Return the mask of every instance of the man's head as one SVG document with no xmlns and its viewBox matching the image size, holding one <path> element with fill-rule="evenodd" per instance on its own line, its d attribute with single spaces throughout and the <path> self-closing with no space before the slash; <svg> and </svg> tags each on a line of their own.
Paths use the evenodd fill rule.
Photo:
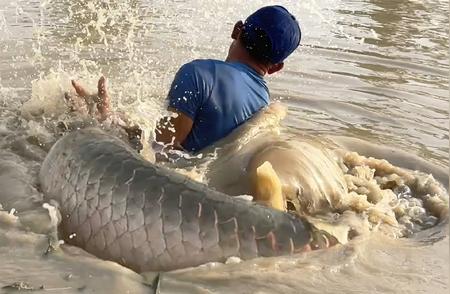
<svg viewBox="0 0 450 294">
<path fill-rule="evenodd" d="M 229 55 L 235 55 L 240 50 L 244 49 L 251 61 L 268 73 L 272 73 L 282 69 L 284 60 L 300 45 L 301 33 L 300 27 L 295 17 L 291 14 L 282 6 L 267 6 L 258 10 L 247 18 L 244 22 L 240 21 L 236 23 L 231 37 L 235 40 L 231 46 Z"/>
</svg>

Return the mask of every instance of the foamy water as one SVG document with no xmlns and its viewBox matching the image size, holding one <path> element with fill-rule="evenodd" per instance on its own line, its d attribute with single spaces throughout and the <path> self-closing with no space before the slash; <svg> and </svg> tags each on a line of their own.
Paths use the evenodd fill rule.
<svg viewBox="0 0 450 294">
<path fill-rule="evenodd" d="M 288 108 L 275 106 L 221 143 L 220 148 L 200 157 L 165 164 L 232 195 L 249 194 L 248 169 L 267 160 L 277 169 L 286 196 L 295 210 L 308 216 L 315 225 L 334 234 L 343 244 L 330 249 L 287 257 L 260 259 L 243 262 L 232 260 L 227 264 L 211 264 L 169 273 L 135 273 L 114 263 L 102 261 L 77 248 L 60 244 L 55 225 L 57 214 L 51 203 L 44 206 L 36 176 L 43 158 L 61 132 L 61 121 L 68 125 L 75 120 L 66 114 L 63 93 L 70 90 L 70 78 L 78 78 L 93 90 L 99 74 L 108 76 L 115 109 L 126 113 L 144 128 L 149 139 L 157 118 L 165 113 L 163 100 L 174 73 L 183 62 L 196 58 L 223 58 L 230 40 L 228 36 L 234 22 L 268 1 L 250 1 L 244 4 L 234 1 L 190 1 L 115 2 L 79 1 L 22 1 L 2 3 L 0 14 L 0 108 L 0 204 L 0 286 L 5 293 L 21 287 L 45 293 L 147 293 L 157 288 L 162 293 L 421 293 L 447 293 L 449 284 L 448 221 L 448 97 L 447 4 L 440 1 L 315 1 L 304 3 L 284 3 L 301 19 L 304 34 L 303 47 L 291 57 L 284 72 L 269 79 L 272 97 Z"/>
</svg>

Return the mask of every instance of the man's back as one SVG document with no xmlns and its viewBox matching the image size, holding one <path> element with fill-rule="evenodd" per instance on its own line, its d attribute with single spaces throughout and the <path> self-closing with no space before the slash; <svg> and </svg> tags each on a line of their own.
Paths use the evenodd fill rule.
<svg viewBox="0 0 450 294">
<path fill-rule="evenodd" d="M 250 118 L 255 113 L 269 104 L 269 95 L 267 86 L 262 76 L 245 64 L 234 62 L 226 62 L 215 60 L 196 60 L 184 65 L 178 72 L 172 84 L 168 97 L 170 107 L 188 116 L 194 121 L 192 129 L 185 141 L 183 142 L 183 146 L 186 150 L 196 152 L 226 136 L 235 128 Z"/>
</svg>

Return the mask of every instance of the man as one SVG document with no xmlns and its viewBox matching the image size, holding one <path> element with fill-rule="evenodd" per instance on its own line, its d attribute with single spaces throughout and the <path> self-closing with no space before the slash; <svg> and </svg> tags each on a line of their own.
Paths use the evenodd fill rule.
<svg viewBox="0 0 450 294">
<path fill-rule="evenodd" d="M 281 6 L 268 6 L 260 9 L 248 17 L 245 22 L 239 21 L 235 25 L 231 36 L 233 40 L 225 61 L 211 60 L 195 60 L 182 66 L 176 75 L 170 89 L 168 96 L 168 107 L 175 115 L 161 120 L 155 129 L 156 141 L 166 144 L 172 144 L 172 148 L 180 149 L 195 153 L 223 138 L 240 125 L 269 104 L 269 92 L 263 77 L 268 74 L 272 74 L 281 70 L 284 65 L 284 61 L 299 45 L 301 37 L 301 31 L 299 25 L 294 16 Z M 99 80 L 98 89 L 97 107 L 100 121 L 106 119 L 110 114 L 110 100 L 106 88 L 104 77 Z M 87 98 L 87 92 L 74 80 L 72 83 L 78 95 Z"/>
</svg>

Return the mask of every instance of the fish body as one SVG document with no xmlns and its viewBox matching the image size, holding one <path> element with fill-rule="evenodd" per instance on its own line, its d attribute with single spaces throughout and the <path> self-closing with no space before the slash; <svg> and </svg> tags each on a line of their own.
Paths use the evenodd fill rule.
<svg viewBox="0 0 450 294">
<path fill-rule="evenodd" d="M 123 141 L 96 128 L 88 128 L 69 133 L 56 142 L 43 162 L 39 177 L 46 200 L 57 200 L 62 218 L 59 227 L 60 236 L 68 243 L 75 245 L 100 258 L 117 262 L 138 272 L 149 271 L 165 271 L 195 266 L 209 262 L 223 262 L 233 256 L 246 260 L 262 256 L 277 256 L 291 254 L 304 250 L 311 241 L 311 229 L 308 222 L 293 215 L 229 196 L 211 189 L 204 185 L 174 171 L 146 161 Z"/>
</svg>

